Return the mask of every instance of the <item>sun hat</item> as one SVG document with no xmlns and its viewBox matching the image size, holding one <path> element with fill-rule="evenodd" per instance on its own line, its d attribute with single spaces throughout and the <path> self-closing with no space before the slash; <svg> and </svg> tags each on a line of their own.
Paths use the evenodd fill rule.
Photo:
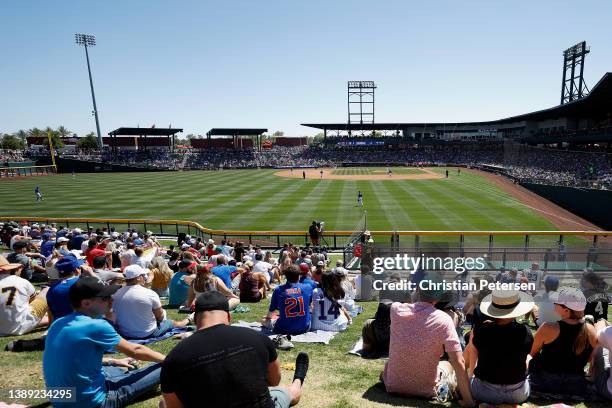
<svg viewBox="0 0 612 408">
<path fill-rule="evenodd" d="M 534 306 L 534 302 L 532 296 L 525 292 L 510 290 L 495 290 L 483 299 L 480 306 L 480 311 L 486 315 L 495 318 L 515 318 L 526 314 L 532 310 Z"/>
<path fill-rule="evenodd" d="M 15 269 L 16 269 L 21 266 L 24 266 L 20 263 L 9 263 L 7 259 L 3 256 L 0 256 L 0 271 L 9 271 Z"/>
<path fill-rule="evenodd" d="M 553 303 L 562 305 L 572 310 L 580 312 L 585 310 L 587 301 L 583 293 L 580 289 L 575 288 L 566 286 L 561 286 L 557 292 L 552 292 L 548 295 L 550 299 Z"/>
<path fill-rule="evenodd" d="M 124 270 L 125 279 L 133 279 L 141 275 L 145 275 L 149 273 L 149 271 L 150 270 L 142 268 L 140 265 L 134 264 L 126 267 Z"/>
</svg>

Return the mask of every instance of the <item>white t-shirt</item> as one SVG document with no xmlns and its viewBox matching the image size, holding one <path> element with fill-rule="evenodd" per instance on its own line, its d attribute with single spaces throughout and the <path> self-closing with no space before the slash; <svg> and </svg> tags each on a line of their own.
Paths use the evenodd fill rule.
<svg viewBox="0 0 612 408">
<path fill-rule="evenodd" d="M 612 366 L 612 326 L 609 326 L 602 329 L 598 332 L 598 341 L 601 346 L 609 350 L 608 356 L 609 362 Z M 612 374 L 608 378 L 607 384 L 608 392 L 612 394 Z"/>
<path fill-rule="evenodd" d="M 34 328 L 39 321 L 36 317 L 32 315 L 29 303 L 30 298 L 35 292 L 34 286 L 28 281 L 18 276 L 5 274 L 0 274 L 0 336 L 15 335 L 20 335 L 25 333 Z"/>
<path fill-rule="evenodd" d="M 253 272 L 261 272 L 266 278 L 268 282 L 269 283 L 270 283 L 271 277 L 269 272 L 273 265 L 267 262 L 263 261 L 256 261 L 254 264 L 253 268 Z"/>
<path fill-rule="evenodd" d="M 138 257 L 134 258 L 134 264 L 136 264 L 140 266 L 144 269 L 149 269 L 150 267 L 150 261 L 144 257 Z"/>
<path fill-rule="evenodd" d="M 157 322 L 153 310 L 161 307 L 161 302 L 159 297 L 155 292 L 140 285 L 131 285 L 120 288 L 113 296 L 113 309 L 115 313 L 118 330 L 121 335 L 127 338 L 145 338 L 152 334 L 157 328 Z"/>
<path fill-rule="evenodd" d="M 348 325 L 348 319 L 342 312 L 339 304 L 333 302 L 324 296 L 323 292 L 320 288 L 316 288 L 313 292 L 313 308 L 311 330 L 317 330 L 332 331 L 337 332 L 345 330 Z"/>
<path fill-rule="evenodd" d="M 129 249 L 122 253 L 120 256 L 121 263 L 122 267 L 126 267 L 130 265 L 134 264 L 137 257 L 135 253 L 132 249 Z"/>
<path fill-rule="evenodd" d="M 562 319 L 555 311 L 554 303 L 550 299 L 548 293 L 544 292 L 545 293 L 539 293 L 534 296 L 535 303 L 538 308 L 538 314 L 537 325 L 540 326 L 547 322 L 556 322 Z"/>
</svg>

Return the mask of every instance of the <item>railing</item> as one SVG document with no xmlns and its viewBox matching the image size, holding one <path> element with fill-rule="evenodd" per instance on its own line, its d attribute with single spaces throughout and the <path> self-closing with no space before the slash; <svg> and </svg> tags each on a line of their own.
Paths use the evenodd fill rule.
<svg viewBox="0 0 612 408">
<path fill-rule="evenodd" d="M 372 230 L 371 234 L 376 243 L 387 244 L 391 247 L 413 247 L 417 249 L 432 243 L 443 243 L 460 248 L 473 248 L 486 247 L 492 249 L 498 247 L 523 248 L 556 248 L 561 245 L 587 248 L 609 244 L 608 236 L 612 237 L 612 231 L 398 231 Z M 14 221 L 20 223 L 55 223 L 71 228 L 103 228 L 121 230 L 129 228 L 141 231 L 150 231 L 157 235 L 163 235 L 177 237 L 183 234 L 202 238 L 218 240 L 224 239 L 233 241 L 240 240 L 270 248 L 277 248 L 290 241 L 296 245 L 303 245 L 310 241 L 307 231 L 256 231 L 211 229 L 192 221 L 176 220 L 130 219 L 69 218 L 41 217 L 0 216 L 0 221 Z M 330 230 L 323 233 L 322 244 L 333 249 L 341 249 L 355 232 L 346 230 Z"/>
<path fill-rule="evenodd" d="M 46 165 L 44 166 L 24 166 L 4 167 L 0 167 L 0 178 L 21 177 L 26 176 L 47 175 L 56 173 L 57 169 L 52 165 Z"/>
</svg>

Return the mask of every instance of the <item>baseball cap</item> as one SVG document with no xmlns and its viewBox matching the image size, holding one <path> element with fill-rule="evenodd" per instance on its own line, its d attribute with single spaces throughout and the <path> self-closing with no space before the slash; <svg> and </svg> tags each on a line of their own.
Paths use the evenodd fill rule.
<svg viewBox="0 0 612 408">
<path fill-rule="evenodd" d="M 29 243 L 29 240 L 18 240 L 20 241 L 16 241 L 13 245 L 13 249 L 15 250 L 19 250 L 27 247 Z"/>
<path fill-rule="evenodd" d="M 65 237 L 61 237 L 57 239 L 57 242 L 62 243 L 71 241 L 67 238 Z"/>
<path fill-rule="evenodd" d="M 307 263 L 301 263 L 300 262 L 299 267 L 302 273 L 303 272 L 308 272 L 310 269 Z"/>
<path fill-rule="evenodd" d="M 190 247 L 190 245 L 186 243 L 184 243 L 181 245 L 181 249 L 184 250 L 189 249 Z"/>
<path fill-rule="evenodd" d="M 141 275 L 148 274 L 149 270 L 143 268 L 139 265 L 135 264 L 134 265 L 130 265 L 125 268 L 124 271 L 125 279 L 133 279 Z"/>
<path fill-rule="evenodd" d="M 562 305 L 572 310 L 581 312 L 585 310 L 587 301 L 582 291 L 576 288 L 565 286 L 561 286 L 557 292 L 552 292 L 548 295 L 550 299 L 553 303 Z"/>
<path fill-rule="evenodd" d="M 60 274 L 61 275 L 66 275 L 71 273 L 77 269 L 86 262 L 85 260 L 79 259 L 72 255 L 67 255 L 55 262 L 55 267 Z"/>
<path fill-rule="evenodd" d="M 122 285 L 107 285 L 103 283 L 98 279 L 94 277 L 81 277 L 69 288 L 69 295 L 72 304 L 78 304 L 83 300 L 98 297 L 105 297 L 110 296 L 120 289 Z"/>
<path fill-rule="evenodd" d="M 47 232 L 46 232 L 44 233 L 43 233 L 41 237 L 43 238 L 41 239 L 49 240 L 51 238 L 51 234 Z"/>
<path fill-rule="evenodd" d="M 325 262 L 323 261 L 319 261 L 317 264 L 317 266 L 325 266 Z"/>
<path fill-rule="evenodd" d="M 187 259 L 182 259 L 179 264 L 179 268 L 183 268 L 181 269 L 188 268 L 194 266 L 195 266 L 196 263 L 192 261 Z"/>
<path fill-rule="evenodd" d="M 194 309 L 195 313 L 200 312 L 218 310 L 229 312 L 229 304 L 227 299 L 224 295 L 217 291 L 209 291 L 199 295 L 196 299 Z"/>
<path fill-rule="evenodd" d="M 9 271 L 15 269 L 23 265 L 20 263 L 9 263 L 7 259 L 3 256 L 0 256 L 0 271 Z"/>
</svg>

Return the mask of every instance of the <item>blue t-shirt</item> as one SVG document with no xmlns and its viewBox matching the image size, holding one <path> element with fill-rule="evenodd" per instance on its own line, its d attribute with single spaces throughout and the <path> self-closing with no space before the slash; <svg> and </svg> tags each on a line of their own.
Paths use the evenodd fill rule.
<svg viewBox="0 0 612 408">
<path fill-rule="evenodd" d="M 112 350 L 120 342 L 121 338 L 110 324 L 105 319 L 95 319 L 77 312 L 74 312 L 52 323 L 47 334 L 43 356 L 43 373 L 47 387 L 76 387 L 76 402 L 54 402 L 54 407 L 72 407 L 76 406 L 86 408 L 99 406 L 106 398 L 105 376 L 102 367 L 102 360 L 104 352 Z"/>
<path fill-rule="evenodd" d="M 83 235 L 78 235 L 76 236 L 75 236 L 71 239 L 70 244 L 71 249 L 81 250 L 81 246 L 85 238 Z"/>
<path fill-rule="evenodd" d="M 52 255 L 55 245 L 55 241 L 50 240 L 43 243 L 42 242 L 40 249 L 40 253 L 47 258 Z"/>
<path fill-rule="evenodd" d="M 309 330 L 311 319 L 310 307 L 313 291 L 313 287 L 305 283 L 287 283 L 278 287 L 273 291 L 269 311 L 279 310 L 279 317 L 274 326 L 274 332 L 281 334 L 290 334 L 295 335 L 304 333 Z"/>
<path fill-rule="evenodd" d="M 232 285 L 231 274 L 232 273 L 237 271 L 237 267 L 230 265 L 219 265 L 212 268 L 211 270 L 214 275 L 219 277 L 230 290 L 232 289 Z"/>
<path fill-rule="evenodd" d="M 184 282 L 183 277 L 190 275 L 183 271 L 179 271 L 173 275 L 170 281 L 169 286 L 169 306 L 178 306 L 183 304 L 187 299 L 189 286 Z"/>
<path fill-rule="evenodd" d="M 301 276 L 299 282 L 302 283 L 312 286 L 313 290 L 317 288 L 318 287 L 318 283 L 310 278 L 306 276 Z"/>
<path fill-rule="evenodd" d="M 57 319 L 73 313 L 73 311 L 70 300 L 69 293 L 70 288 L 78 279 L 78 277 L 73 277 L 58 282 L 48 290 L 46 297 L 48 306 L 52 314 L 54 319 Z"/>
</svg>

